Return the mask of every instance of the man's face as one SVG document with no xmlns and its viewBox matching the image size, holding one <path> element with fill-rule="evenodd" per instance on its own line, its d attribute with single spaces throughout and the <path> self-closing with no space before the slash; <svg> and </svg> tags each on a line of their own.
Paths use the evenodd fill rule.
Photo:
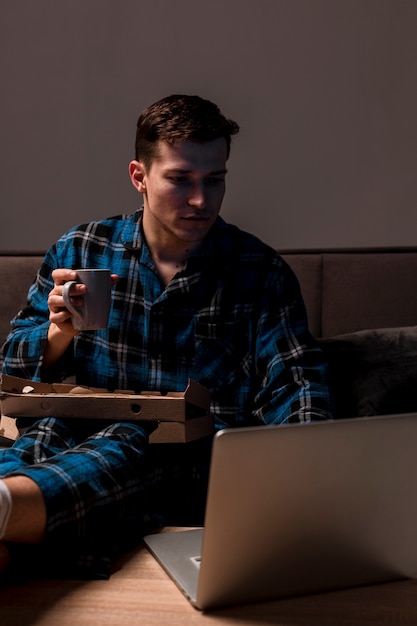
<svg viewBox="0 0 417 626">
<path fill-rule="evenodd" d="M 198 243 L 204 238 L 213 224 L 220 210 L 225 191 L 225 183 L 227 152 L 226 142 L 223 137 L 215 140 L 201 143 L 188 141 L 170 145 L 165 142 L 160 142 L 157 157 L 148 169 L 140 162 L 135 161 L 130 164 L 130 172 L 133 185 L 144 195 L 144 210 L 143 223 L 145 235 L 161 245 L 176 247 L 180 247 L 185 243 Z"/>
</svg>

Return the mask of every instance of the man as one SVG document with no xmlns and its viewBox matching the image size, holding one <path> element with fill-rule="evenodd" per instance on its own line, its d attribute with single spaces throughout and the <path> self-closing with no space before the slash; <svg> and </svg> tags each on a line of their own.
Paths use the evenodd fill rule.
<svg viewBox="0 0 417 626">
<path fill-rule="evenodd" d="M 216 428 L 309 421 L 331 417 L 323 358 L 308 332 L 305 311 L 296 278 L 277 253 L 256 238 L 226 223 L 218 216 L 225 191 L 226 166 L 232 136 L 238 132 L 237 124 L 225 118 L 216 105 L 198 97 L 173 95 L 153 104 L 139 116 L 136 141 L 136 159 L 129 164 L 130 180 L 143 198 L 143 208 L 134 214 L 81 225 L 67 232 L 48 252 L 29 295 L 28 306 L 13 319 L 12 330 L 3 347 L 3 373 L 36 380 L 57 381 L 74 374 L 78 384 L 114 389 L 157 390 L 184 390 L 189 377 L 210 389 Z M 4 569 L 10 561 L 38 571 L 42 562 L 52 572 L 89 576 L 108 576 L 111 559 L 138 541 L 144 532 L 166 523 L 202 523 L 210 457 L 211 437 L 187 445 L 148 445 L 149 426 L 140 423 L 118 422 L 116 417 L 112 422 L 42 419 L 31 425 L 11 448 L 0 454 L 0 568 Z M 108 329 L 98 331 L 76 331 L 62 299 L 62 287 L 82 267 L 111 268 L 113 283 L 113 300 Z M 80 304 L 87 287 L 78 284 L 72 293 L 75 306 Z"/>
</svg>

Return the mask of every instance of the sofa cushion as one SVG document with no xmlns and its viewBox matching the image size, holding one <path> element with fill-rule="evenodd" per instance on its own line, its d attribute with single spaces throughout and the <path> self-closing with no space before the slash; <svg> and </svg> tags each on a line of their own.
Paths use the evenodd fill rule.
<svg viewBox="0 0 417 626">
<path fill-rule="evenodd" d="M 296 275 L 299 281 L 302 294 L 307 310 L 309 330 L 316 337 L 322 337 L 322 254 L 294 253 L 293 254 L 283 253 L 283 258 L 290 266 Z"/>
<path fill-rule="evenodd" d="M 379 415 L 417 411 L 417 326 L 407 327 L 366 330 L 319 340 L 319 344 L 326 354 L 329 365 L 329 384 L 334 396 L 335 404 L 335 416 L 339 418 L 372 415 Z"/>
<path fill-rule="evenodd" d="M 389 250 L 378 252 L 350 252 L 345 254 L 341 252 L 323 254 L 322 269 L 322 312 L 321 337 L 331 337 L 344 333 L 349 333 L 365 329 L 375 329 L 411 326 L 417 324 L 417 256 L 415 252 L 397 251 L 390 252 Z"/>
<path fill-rule="evenodd" d="M 36 273 L 41 264 L 43 257 L 38 253 L 19 254 L 14 255 L 0 254 L 0 285 L 9 285 L 9 292 L 2 296 L 0 300 L 0 346 L 3 342 L 10 330 L 10 321 L 26 303 L 26 298 L 28 290 L 36 275 Z"/>
</svg>

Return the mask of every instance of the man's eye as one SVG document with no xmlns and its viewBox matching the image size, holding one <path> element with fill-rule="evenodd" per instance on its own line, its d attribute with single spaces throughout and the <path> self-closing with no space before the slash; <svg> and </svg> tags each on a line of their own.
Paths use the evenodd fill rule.
<svg viewBox="0 0 417 626">
<path fill-rule="evenodd" d="M 168 179 L 170 179 L 172 183 L 179 184 L 187 182 L 187 178 L 183 176 L 172 176 Z"/>
<path fill-rule="evenodd" d="M 207 179 L 207 184 L 215 186 L 218 185 L 224 184 L 225 180 L 223 177 L 211 177 Z"/>
</svg>

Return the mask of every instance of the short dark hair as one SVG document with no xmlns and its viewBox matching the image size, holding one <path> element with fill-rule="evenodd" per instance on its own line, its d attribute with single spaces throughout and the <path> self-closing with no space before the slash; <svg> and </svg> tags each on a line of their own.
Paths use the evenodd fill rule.
<svg viewBox="0 0 417 626">
<path fill-rule="evenodd" d="M 223 137 L 226 141 L 228 157 L 230 152 L 231 136 L 239 132 L 239 127 L 237 123 L 226 118 L 221 112 L 218 106 L 211 102 L 198 96 L 182 95 L 175 94 L 164 98 L 151 105 L 142 112 L 138 119 L 135 146 L 136 159 L 143 162 L 146 167 L 150 167 L 151 163 L 157 156 L 158 141 L 165 141 L 170 144 L 186 141 L 206 142 Z"/>
</svg>

